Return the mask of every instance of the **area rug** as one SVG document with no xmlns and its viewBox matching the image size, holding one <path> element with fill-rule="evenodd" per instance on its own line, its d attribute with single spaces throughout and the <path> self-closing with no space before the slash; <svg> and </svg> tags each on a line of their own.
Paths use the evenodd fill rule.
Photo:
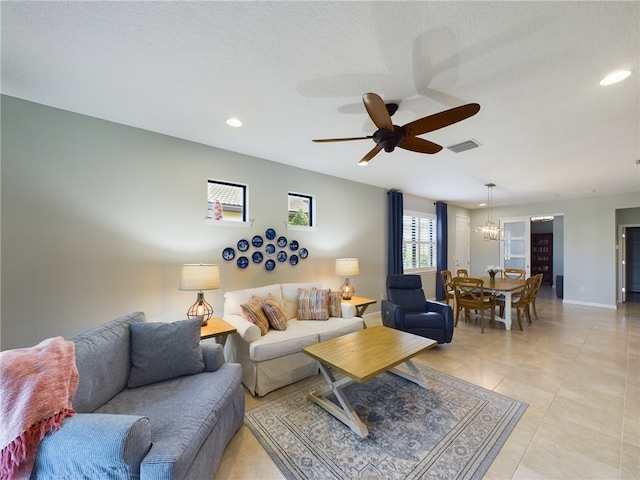
<svg viewBox="0 0 640 480">
<path fill-rule="evenodd" d="M 327 384 L 321 376 L 300 383 L 299 388 L 292 393 L 252 409 L 246 413 L 244 421 L 287 479 L 480 479 L 487 471 L 526 408 L 525 404 L 416 363 L 428 381 L 428 390 L 390 373 L 384 373 L 362 384 L 355 383 L 345 388 L 344 393 L 369 431 L 369 435 L 362 439 L 345 425 L 309 399 L 307 393 Z"/>
</svg>

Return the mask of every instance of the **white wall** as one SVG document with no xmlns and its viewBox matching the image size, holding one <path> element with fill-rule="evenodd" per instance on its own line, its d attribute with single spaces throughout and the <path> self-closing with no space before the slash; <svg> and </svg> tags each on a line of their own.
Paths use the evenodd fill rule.
<svg viewBox="0 0 640 480">
<path fill-rule="evenodd" d="M 563 214 L 564 230 L 563 250 L 564 254 L 563 272 L 564 276 L 564 302 L 603 307 L 616 308 L 616 239 L 617 235 L 616 218 L 616 209 L 637 207 L 640 203 L 640 193 L 632 192 L 625 194 L 553 201 L 535 204 L 493 208 L 493 219 L 523 216 L 533 216 L 549 214 Z M 486 265 L 499 262 L 499 242 L 483 242 L 472 233 L 471 244 L 471 275 L 481 275 Z M 471 217 L 472 230 L 486 220 L 486 209 L 472 210 Z"/>
<path fill-rule="evenodd" d="M 385 290 L 387 194 L 385 190 L 104 121 L 2 96 L 1 265 L 0 350 L 28 346 L 53 335 L 71 336 L 130 311 L 143 310 L 151 321 L 170 321 L 184 317 L 185 310 L 195 299 L 195 293 L 177 290 L 181 263 L 212 262 L 221 264 L 222 288 L 205 294 L 218 315 L 222 314 L 223 291 L 271 283 L 320 280 L 327 287 L 338 288 L 344 280 L 332 274 L 335 257 L 358 256 L 362 275 L 352 279 L 358 294 L 378 300 L 367 312 L 378 311 Z M 494 217 L 564 213 L 565 300 L 603 306 L 615 305 L 615 209 L 640 207 L 640 195 L 630 194 L 494 209 Z M 242 271 L 221 259 L 222 249 L 271 227 L 284 234 L 287 192 L 291 190 L 317 196 L 319 229 L 314 232 L 285 232 L 309 250 L 310 258 L 295 267 L 276 268 L 271 274 L 253 265 Z M 250 189 L 250 217 L 256 220 L 251 228 L 205 226 L 207 177 L 247 183 Z M 498 262 L 497 243 L 477 241 L 472 232 L 471 245 L 472 274 L 481 274 L 484 265 Z M 471 217 L 471 231 L 487 217 L 484 209 L 470 211 L 449 204 L 449 262 L 455 254 L 455 216 L 458 211 Z M 435 213 L 432 200 L 406 196 L 405 207 Z M 435 275 L 423 276 L 427 298 L 435 296 Z"/>
<path fill-rule="evenodd" d="M 204 293 L 218 315 L 222 315 L 223 293 L 228 290 L 280 282 L 321 281 L 326 287 L 338 288 L 344 280 L 333 274 L 335 257 L 359 257 L 361 275 L 351 279 L 359 295 L 379 300 L 367 313 L 378 311 L 386 273 L 386 190 L 156 134 L 7 97 L 2 97 L 2 293 L 2 349 L 30 346 L 45 338 L 58 335 L 69 337 L 130 311 L 144 310 L 150 321 L 170 321 L 183 318 L 188 306 L 195 301 L 196 293 L 177 290 L 181 263 L 212 262 L 221 265 L 221 289 Z M 241 270 L 221 257 L 222 250 L 240 239 L 262 234 L 270 227 L 307 248 L 311 255 L 296 266 L 278 264 L 274 272 L 267 272 L 262 265 Z M 250 217 L 256 220 L 250 228 L 205 226 L 207 177 L 249 184 Z M 317 231 L 285 231 L 288 190 L 311 194 L 317 199 Z"/>
</svg>

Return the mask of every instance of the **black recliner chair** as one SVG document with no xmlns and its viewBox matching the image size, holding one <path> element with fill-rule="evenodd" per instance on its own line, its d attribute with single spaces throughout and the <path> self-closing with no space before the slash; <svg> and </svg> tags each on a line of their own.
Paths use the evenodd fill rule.
<svg viewBox="0 0 640 480">
<path fill-rule="evenodd" d="M 382 321 L 385 326 L 436 340 L 439 344 L 452 342 L 454 326 L 453 309 L 448 305 L 427 300 L 422 289 L 421 277 L 417 275 L 388 275 L 387 280 L 387 294 L 388 300 L 383 300 L 381 307 Z"/>
</svg>

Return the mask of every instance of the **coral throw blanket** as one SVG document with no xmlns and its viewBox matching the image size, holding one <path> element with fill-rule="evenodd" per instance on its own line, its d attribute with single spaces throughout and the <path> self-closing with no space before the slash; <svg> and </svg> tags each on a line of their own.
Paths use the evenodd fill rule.
<svg viewBox="0 0 640 480">
<path fill-rule="evenodd" d="M 0 480 L 29 478 L 39 443 L 45 434 L 58 428 L 65 417 L 75 413 L 72 408 L 72 399 L 78 384 L 78 373 L 75 362 L 75 345 L 61 337 L 56 337 L 45 340 L 33 347 L 0 352 L 0 380 L 1 384 L 0 409 Z"/>
</svg>

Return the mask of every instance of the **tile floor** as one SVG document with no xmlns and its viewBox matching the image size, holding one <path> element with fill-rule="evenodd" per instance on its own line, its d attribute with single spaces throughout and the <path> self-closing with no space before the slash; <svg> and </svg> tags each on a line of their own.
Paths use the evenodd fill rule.
<svg viewBox="0 0 640 480">
<path fill-rule="evenodd" d="M 502 323 L 486 329 L 482 336 L 478 324 L 459 322 L 452 343 L 420 354 L 415 360 L 444 372 L 527 403 L 529 407 L 487 473 L 484 479 L 640 479 L 640 303 L 628 303 L 616 310 L 563 304 L 550 287 L 542 287 L 537 303 L 539 319 L 519 330 L 505 331 Z M 226 450 L 215 480 L 267 480 L 284 478 L 247 427 L 243 426 L 235 435 Z M 285 393 L 288 387 L 257 399 L 246 394 L 247 409 Z M 367 324 L 381 323 L 379 315 L 367 318 Z"/>
</svg>

